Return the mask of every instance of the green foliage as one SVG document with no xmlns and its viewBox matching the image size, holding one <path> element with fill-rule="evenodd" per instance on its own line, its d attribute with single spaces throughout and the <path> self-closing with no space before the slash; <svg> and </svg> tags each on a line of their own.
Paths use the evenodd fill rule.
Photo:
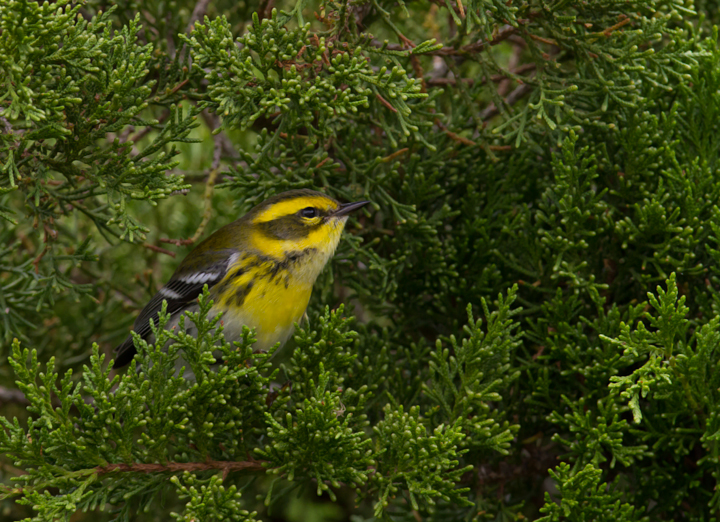
<svg viewBox="0 0 720 522">
<path fill-rule="evenodd" d="M 85 226 L 68 231 L 62 221 L 69 215 L 81 215 L 104 237 L 130 241 L 144 239 L 148 230 L 127 207 L 133 199 L 154 203 L 187 186 L 181 176 L 165 174 L 176 165 L 174 142 L 188 142 L 197 111 L 172 105 L 174 98 L 154 92 L 158 81 L 147 77 L 154 61 L 152 47 L 137 41 L 141 28 L 139 16 L 118 31 L 112 28 L 111 12 L 100 14 L 87 21 L 80 15 L 81 5 L 65 1 L 53 4 L 15 0 L 4 3 L 0 14 L 0 90 L 4 93 L 0 99 L 5 129 L 0 138 L 0 219 L 17 225 L 21 219 L 43 233 L 37 240 L 39 254 L 34 261 L 36 278 L 31 276 L 29 259 L 15 247 L 2 253 L 7 265 L 26 268 L 9 270 L 0 293 L 7 315 L 3 334 L 6 344 L 15 335 L 23 335 L 34 313 L 54 303 L 54 296 L 69 291 L 74 295 L 90 292 L 92 286 L 75 284 L 67 273 L 80 263 L 97 260 L 87 243 L 92 230 Z M 131 127 L 154 126 L 159 122 L 146 113 L 150 102 L 169 106 L 169 117 L 154 138 L 136 149 L 128 135 Z M 8 203 L 7 196 L 21 192 L 24 205 Z M 4 237 L 4 243 L 16 243 L 17 237 Z"/>
<path fill-rule="evenodd" d="M 590 464 L 575 473 L 571 472 L 569 466 L 565 463 L 559 465 L 557 469 L 550 471 L 550 475 L 555 479 L 560 497 L 560 503 L 555 503 L 547 492 L 545 506 L 539 510 L 547 515 L 538 519 L 538 522 L 559 522 L 564 520 L 583 521 L 607 521 L 622 520 L 626 521 L 643 520 L 640 516 L 640 510 L 622 501 L 622 496 L 616 489 L 601 481 L 602 471 Z"/>
<path fill-rule="evenodd" d="M 0 435 L 0 451 L 12 453 L 16 464 L 34 472 L 22 476 L 23 487 L 7 493 L 24 495 L 22 502 L 34 502 L 47 494 L 46 487 L 58 487 L 67 493 L 53 497 L 48 513 L 86 509 L 101 503 L 115 504 L 138 492 L 138 479 L 124 480 L 117 477 L 111 491 L 106 490 L 106 476 L 120 470 L 131 471 L 136 463 L 185 462 L 196 459 L 221 459 L 245 454 L 246 445 L 262 434 L 252 429 L 258 425 L 251 420 L 258 407 L 265 411 L 266 387 L 275 375 L 268 362 L 270 354 L 253 354 L 251 333 L 247 332 L 242 342 L 233 347 L 222 339 L 221 329 L 214 330 L 219 318 L 209 321 L 206 316 L 211 305 L 206 293 L 199 301 L 200 311 L 188 315 L 198 329 L 198 338 L 162 329 L 168 315 L 161 315 L 157 326 L 153 325 L 156 338 L 155 346 L 136 338 L 138 370 L 110 378 L 110 368 L 104 368 L 104 357 L 94 345 L 90 367 L 84 366 L 83 380 L 75 383 L 69 370 L 57 385 L 58 376 L 52 359 L 41 373 L 36 350 L 21 349 L 18 340 L 13 345 L 12 364 L 18 378 L 18 385 L 29 401 L 28 412 L 33 415 L 26 429 L 3 418 L 4 431 Z M 192 368 L 193 382 L 177 375 L 176 362 L 181 352 Z M 215 348 L 228 358 L 217 372 L 211 369 Z M 84 485 L 80 493 L 71 485 L 77 477 L 83 477 Z M 143 502 L 148 503 L 160 492 L 157 486 Z M 229 502 L 235 502 L 235 495 L 222 495 Z M 70 473 L 58 473 L 65 466 Z M 134 471 L 143 472 L 142 464 Z"/>
<path fill-rule="evenodd" d="M 8 364 L 0 365 L 2 513 L 9 518 L 37 520 L 293 520 L 327 516 L 357 520 L 714 520 L 720 508 L 720 173 L 720 56 L 716 6 L 710 1 L 653 0 L 390 2 L 382 0 L 155 2 L 87 0 L 50 3 L 10 0 L 0 3 L 0 349 Z M 224 342 L 220 317 L 209 317 L 207 295 L 177 329 L 166 332 L 162 316 L 150 345 L 138 338 L 136 364 L 122 374 L 108 369 L 110 350 L 125 338 L 135 316 L 188 252 L 183 238 L 199 239 L 275 193 L 307 186 L 345 201 L 372 201 L 349 220 L 338 250 L 316 284 L 308 309 L 309 320 L 281 352 L 255 353 L 250 329 L 235 345 Z"/>
<path fill-rule="evenodd" d="M 393 140 L 397 133 L 393 130 L 398 124 L 402 131 L 398 138 L 404 142 L 413 131 L 420 140 L 418 123 L 409 118 L 412 111 L 407 101 L 429 96 L 421 91 L 420 80 L 409 78 L 403 67 L 395 66 L 389 72 L 385 66 L 376 72 L 369 65 L 361 47 L 351 48 L 345 43 L 339 47 L 331 40 L 309 36 L 310 23 L 296 30 L 287 31 L 274 9 L 271 18 L 260 21 L 256 12 L 246 35 L 234 41 L 229 24 L 224 17 L 196 26 L 187 42 L 191 46 L 194 66 L 201 71 L 207 70 L 209 106 L 223 116 L 224 126 L 246 128 L 261 117 L 272 119 L 279 131 L 294 135 L 302 128 L 311 142 L 320 138 L 326 141 L 353 121 L 347 116 L 354 116 L 361 109 L 369 109 L 372 98 L 375 113 L 393 111 L 397 120 L 385 123 L 383 127 Z M 413 50 L 413 55 L 437 49 L 431 44 L 426 43 Z M 381 98 L 389 108 L 379 109 Z M 377 114 L 383 123 L 388 116 Z"/>
<path fill-rule="evenodd" d="M 178 494 L 181 499 L 189 499 L 182 516 L 172 512 L 173 519 L 188 522 L 199 520 L 212 521 L 232 520 L 242 522 L 255 520 L 255 512 L 251 513 L 241 508 L 240 495 L 234 485 L 226 489 L 222 484 L 224 479 L 218 475 L 212 475 L 206 484 L 198 485 L 202 483 L 194 474 L 185 472 L 182 477 L 174 476 L 169 480 L 178 487 Z"/>
<path fill-rule="evenodd" d="M 401 409 L 394 411 L 388 404 L 384 411 L 386 417 L 373 428 L 377 437 L 376 452 L 379 463 L 377 472 L 372 479 L 379 496 L 374 513 L 376 517 L 388 516 L 389 499 L 398 494 L 401 488 L 407 492 L 412 509 L 418 510 L 420 501 L 433 506 L 438 498 L 447 501 L 454 501 L 461 505 L 473 505 L 462 496 L 469 490 L 467 488 L 459 489 L 454 486 L 464 473 L 470 471 L 473 467 L 457 468 L 460 456 L 468 450 L 459 449 L 464 438 L 459 419 L 452 426 L 440 425 L 433 430 L 432 434 L 428 433 L 416 406 L 406 413 Z"/>
<path fill-rule="evenodd" d="M 675 337 L 684 338 L 688 325 L 685 316 L 689 310 L 684 304 L 685 297 L 678 298 L 675 274 L 673 273 L 668 280 L 668 292 L 658 286 L 658 297 L 648 293 L 650 305 L 655 309 L 657 316 L 649 313 L 645 315 L 654 331 L 648 331 L 643 322 L 639 322 L 635 331 L 631 331 L 630 326 L 620 323 L 621 333 L 617 340 L 609 340 L 618 344 L 624 348 L 624 356 L 633 362 L 640 356 L 648 356 L 647 362 L 627 376 L 611 378 L 611 386 L 622 390 L 622 396 L 629 399 L 635 422 L 640 422 L 642 415 L 639 404 L 641 395 L 644 399 L 652 390 L 661 396 L 667 394 L 668 390 L 663 391 L 664 384 L 673 384 L 675 357 Z M 678 347 L 683 351 L 683 339 L 678 339 Z"/>
<path fill-rule="evenodd" d="M 149 506 L 162 492 L 169 481 L 154 479 L 150 488 L 143 487 L 142 473 L 168 474 L 181 499 L 190 498 L 182 513 L 173 515 L 180 520 L 211 513 L 218 519 L 255 516 L 242 509 L 237 485 L 226 488 L 217 473 L 201 479 L 193 470 L 259 470 L 265 469 L 285 480 L 315 480 L 318 495 L 327 491 L 332 499 L 342 484 L 363 488 L 369 481 L 372 468 L 372 489 L 379 491 L 378 515 L 387 504 L 388 495 L 398 493 L 398 483 L 406 489 L 416 510 L 418 497 L 433 505 L 435 497 L 467 504 L 456 484 L 472 466 L 458 467 L 464 436 L 460 419 L 454 419 L 454 427 L 437 426 L 430 437 L 415 408 L 408 414 L 385 409 L 386 418 L 375 427 L 375 439 L 370 439 L 342 401 L 356 401 L 355 409 L 362 412 L 363 390 L 330 390 L 331 377 L 347 366 L 342 358 L 326 360 L 332 371 L 325 371 L 323 361 L 318 362 L 318 384 L 309 376 L 308 386 L 289 391 L 285 400 L 270 401 L 267 389 L 276 374 L 269 362 L 272 353 L 252 353 L 253 334 L 246 328 L 243 340 L 233 346 L 224 340 L 218 317 L 207 317 L 212 304 L 206 287 L 197 312 L 186 314 L 198 336 L 188 335 L 182 318 L 177 332 L 163 329 L 169 317 L 163 309 L 157 325 L 151 324 L 156 341 L 152 345 L 135 335 L 137 369 L 111 379 L 95 344 L 90 367 L 83 367 L 83 380 L 75 383 L 70 370 L 59 380 L 52 358 L 42 373 L 35 350 L 21 349 L 19 341 L 14 341 L 11 363 L 18 378 L 18 386 L 30 403 L 27 429 L 2 417 L 4 431 L 0 431 L 0 452 L 12 454 L 16 465 L 30 472 L 18 478 L 23 486 L 5 491 L 5 497 L 22 496 L 18 502 L 39 507 L 37 521 L 106 504 L 116 504 L 140 494 L 142 505 Z M 300 345 L 308 352 L 318 353 L 335 340 L 354 338 L 340 312 L 327 312 L 320 322 L 324 337 L 309 345 L 314 333 L 299 331 Z M 291 374 L 298 374 L 305 357 L 290 362 Z M 243 460 L 251 449 L 263 462 Z M 265 505 L 272 504 L 273 486 L 268 489 Z M 130 507 L 126 502 L 119 515 L 127 518 Z M 49 495 L 47 488 L 60 488 L 60 495 Z M 215 369 L 216 353 L 221 355 L 223 364 Z M 177 364 L 181 355 L 191 372 Z M 72 485 L 81 479 L 80 489 Z"/>
<path fill-rule="evenodd" d="M 362 431 L 353 431 L 352 413 L 345 414 L 340 392 L 327 392 L 328 374 L 321 374 L 314 396 L 296 405 L 295 414 L 287 413 L 284 426 L 267 413 L 269 445 L 266 449 L 255 449 L 256 453 L 267 461 L 274 474 L 282 474 L 292 481 L 295 477 L 316 479 L 318 496 L 327 491 L 332 499 L 336 498 L 330 487 L 338 488 L 341 481 L 350 486 L 360 487 L 367 481 L 368 467 L 373 464 L 372 452 L 368 447 L 371 442 Z M 265 504 L 270 504 L 270 491 Z"/>
<path fill-rule="evenodd" d="M 468 325 L 463 328 L 469 337 L 458 344 L 454 336 L 449 337 L 452 349 L 443 349 L 440 341 L 436 343 L 437 351 L 430 353 L 430 383 L 423 385 L 438 418 L 446 423 L 458 418 L 458 427 L 468 434 L 468 444 L 506 453 L 519 425 L 510 426 L 507 420 L 501 425 L 498 413 L 490 407 L 490 403 L 503 400 L 499 391 L 507 389 L 521 372 L 510 370 L 510 359 L 519 342 L 519 335 L 513 332 L 520 325 L 511 318 L 514 314 L 510 308 L 516 297 L 517 287 L 513 286 L 506 299 L 499 295 L 498 310 L 490 314 L 486 301 L 482 298 L 482 305 L 487 322 L 487 334 L 481 330 L 482 321 L 473 319 L 471 306 L 468 306 Z"/>
</svg>

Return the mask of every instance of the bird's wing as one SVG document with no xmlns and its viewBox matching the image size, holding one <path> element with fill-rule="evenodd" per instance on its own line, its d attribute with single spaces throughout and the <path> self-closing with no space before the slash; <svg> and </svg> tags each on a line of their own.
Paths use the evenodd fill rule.
<svg viewBox="0 0 720 522">
<path fill-rule="evenodd" d="M 196 254 L 192 252 L 183 261 L 166 285 L 157 292 L 140 313 L 132 329 L 145 339 L 151 334 L 150 319 L 157 321 L 157 317 L 162 308 L 163 301 L 167 301 L 167 308 L 166 312 L 172 316 L 182 312 L 191 305 L 202 292 L 205 284 L 210 288 L 222 280 L 238 251 L 228 249 L 206 253 Z M 126 340 L 116 348 L 117 355 L 113 367 L 118 368 L 128 364 L 132 359 L 136 352 L 132 336 L 128 336 Z"/>
</svg>

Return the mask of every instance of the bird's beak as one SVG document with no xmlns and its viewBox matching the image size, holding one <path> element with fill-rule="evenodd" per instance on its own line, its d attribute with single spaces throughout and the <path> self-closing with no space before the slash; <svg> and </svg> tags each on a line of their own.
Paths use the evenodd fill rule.
<svg viewBox="0 0 720 522">
<path fill-rule="evenodd" d="M 332 215 L 332 217 L 340 217 L 345 216 L 354 211 L 364 206 L 370 202 L 368 201 L 360 201 L 351 203 L 341 204 L 338 208 Z"/>
</svg>

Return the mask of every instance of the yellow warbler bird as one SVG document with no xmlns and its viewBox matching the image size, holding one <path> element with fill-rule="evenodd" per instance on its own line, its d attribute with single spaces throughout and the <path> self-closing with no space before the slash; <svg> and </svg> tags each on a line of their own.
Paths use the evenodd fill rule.
<svg viewBox="0 0 720 522">
<path fill-rule="evenodd" d="M 322 193 L 304 189 L 281 193 L 256 206 L 240 219 L 221 228 L 197 246 L 181 263 L 166 285 L 149 301 L 135 321 L 133 329 L 144 339 L 152 338 L 150 319 L 156 320 L 164 299 L 171 318 L 166 328 L 175 326 L 183 312 L 197 310 L 197 298 L 207 283 L 213 303 L 212 316 L 222 311 L 225 337 L 230 341 L 240 338 L 243 325 L 256 328 L 257 341 L 255 345 L 258 349 L 267 349 L 288 339 L 307 307 L 315 281 L 337 247 L 349 213 L 366 205 L 368 201 L 342 204 Z M 118 348 L 114 368 L 122 367 L 132 360 L 136 352 L 131 335 Z"/>
</svg>

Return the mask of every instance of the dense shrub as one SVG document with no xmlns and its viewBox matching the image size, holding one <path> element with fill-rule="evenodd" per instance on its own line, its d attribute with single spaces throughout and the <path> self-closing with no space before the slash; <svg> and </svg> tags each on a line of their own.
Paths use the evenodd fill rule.
<svg viewBox="0 0 720 522">
<path fill-rule="evenodd" d="M 0 364 L 2 517 L 44 520 L 258 520 L 715 520 L 720 509 L 720 264 L 720 55 L 713 2 L 426 0 L 405 3 L 384 0 L 135 2 L 2 0 L 0 14 L 0 334 L 5 364 Z M 316 284 L 306 321 L 279 354 L 252 352 L 253 332 L 232 347 L 207 317 L 208 295 L 195 316 L 199 337 L 159 331 L 156 345 L 138 344 L 140 371 L 111 372 L 108 363 L 138 312 L 198 239 L 279 191 L 304 187 L 319 189 L 345 202 L 365 198 L 373 203 L 351 220 L 337 253 Z M 197 378 L 187 381 L 174 370 L 181 355 Z M 212 366 L 212 351 L 220 349 L 225 365 Z"/>
</svg>

